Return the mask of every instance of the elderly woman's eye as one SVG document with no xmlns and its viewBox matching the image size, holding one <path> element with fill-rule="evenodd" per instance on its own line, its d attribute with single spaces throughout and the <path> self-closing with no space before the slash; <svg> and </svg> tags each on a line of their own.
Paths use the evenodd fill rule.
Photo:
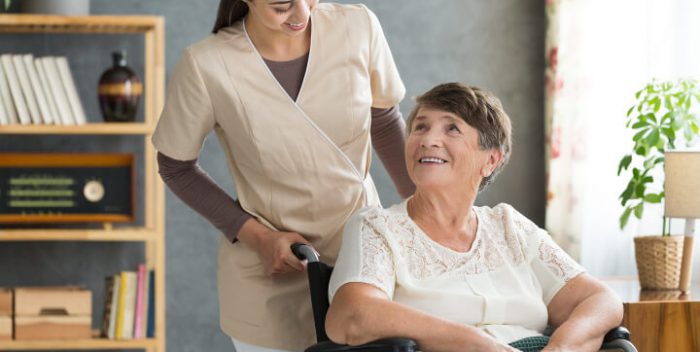
<svg viewBox="0 0 700 352">
<path fill-rule="evenodd" d="M 459 128 L 454 124 L 451 124 L 448 128 L 449 131 L 460 132 Z"/>
<path fill-rule="evenodd" d="M 421 123 L 414 125 L 413 131 L 421 131 L 426 129 L 427 128 L 426 124 L 422 123 Z"/>
</svg>

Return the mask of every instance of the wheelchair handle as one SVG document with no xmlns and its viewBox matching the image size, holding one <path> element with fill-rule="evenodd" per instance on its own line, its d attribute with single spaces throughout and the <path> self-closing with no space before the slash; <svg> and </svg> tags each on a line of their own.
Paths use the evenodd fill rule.
<svg viewBox="0 0 700 352">
<path fill-rule="evenodd" d="M 302 260 L 306 259 L 309 263 L 320 262 L 319 256 L 313 248 L 309 245 L 301 243 L 295 243 L 291 245 L 291 249 L 293 253 L 298 259 Z"/>
</svg>

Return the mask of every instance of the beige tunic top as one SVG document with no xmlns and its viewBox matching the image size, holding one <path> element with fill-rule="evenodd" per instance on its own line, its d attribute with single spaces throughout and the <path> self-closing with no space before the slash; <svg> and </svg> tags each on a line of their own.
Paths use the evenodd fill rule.
<svg viewBox="0 0 700 352">
<path fill-rule="evenodd" d="M 505 344 L 529 336 L 541 335 L 548 322 L 547 305 L 568 280 L 582 273 L 584 269 L 554 243 L 547 233 L 507 204 L 500 204 L 494 208 L 474 207 L 478 222 L 476 237 L 469 252 L 457 252 L 434 241 L 418 227 L 408 215 L 405 201 L 388 209 L 369 207 L 359 212 L 348 221 L 342 247 L 328 288 L 331 299 L 343 284 L 351 282 L 369 283 L 382 290 L 392 300 L 447 320 L 478 327 Z"/>
<path fill-rule="evenodd" d="M 343 226 L 353 212 L 365 206 L 378 204 L 378 197 L 369 173 L 371 151 L 370 134 L 370 107 L 387 108 L 400 103 L 405 91 L 377 18 L 364 6 L 321 3 L 311 13 L 311 44 L 306 74 L 297 100 L 293 101 L 275 79 L 249 39 L 243 20 L 187 48 L 173 72 L 165 107 L 152 141 L 161 153 L 180 160 L 196 159 L 208 133 L 214 129 L 226 154 L 242 208 L 273 229 L 298 232 L 310 240 L 326 262 L 333 263 L 339 250 Z M 220 317 L 223 330 L 240 341 L 275 348 L 300 350 L 314 342 L 313 322 L 305 273 L 300 273 L 272 279 L 264 276 L 262 265 L 255 252 L 240 242 L 230 243 L 222 237 L 219 253 L 219 271 Z"/>
</svg>

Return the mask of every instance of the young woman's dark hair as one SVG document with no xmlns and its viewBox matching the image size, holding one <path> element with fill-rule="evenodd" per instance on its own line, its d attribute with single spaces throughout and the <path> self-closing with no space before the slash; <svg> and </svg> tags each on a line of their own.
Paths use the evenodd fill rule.
<svg viewBox="0 0 700 352">
<path fill-rule="evenodd" d="M 219 6 L 215 23 L 213 28 L 212 33 L 217 33 L 221 29 L 232 25 L 243 18 L 248 12 L 248 5 L 242 0 L 221 0 Z"/>
</svg>

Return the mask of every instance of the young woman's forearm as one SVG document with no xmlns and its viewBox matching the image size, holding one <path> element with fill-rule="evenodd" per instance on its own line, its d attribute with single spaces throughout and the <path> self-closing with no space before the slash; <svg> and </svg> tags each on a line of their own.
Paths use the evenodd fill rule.
<svg viewBox="0 0 700 352">
<path fill-rule="evenodd" d="M 510 351 L 510 348 L 499 343 L 482 331 L 473 327 L 455 323 L 444 320 L 378 296 L 370 297 L 357 295 L 341 289 L 335 297 L 327 315 L 326 324 L 326 332 L 333 342 L 354 345 L 359 345 L 380 339 L 393 337 L 408 338 L 414 340 L 424 352 L 477 351 L 483 350 L 494 351 Z"/>
<path fill-rule="evenodd" d="M 604 335 L 611 329 L 617 326 L 621 323 L 623 315 L 623 310 L 619 300 L 616 295 L 608 290 L 602 290 L 597 293 L 592 295 L 581 302 L 572 312 L 568 319 L 557 328 L 551 337 L 549 347 L 555 350 L 558 348 L 566 350 L 569 349 L 580 351 L 597 351 L 600 347 Z"/>
</svg>

